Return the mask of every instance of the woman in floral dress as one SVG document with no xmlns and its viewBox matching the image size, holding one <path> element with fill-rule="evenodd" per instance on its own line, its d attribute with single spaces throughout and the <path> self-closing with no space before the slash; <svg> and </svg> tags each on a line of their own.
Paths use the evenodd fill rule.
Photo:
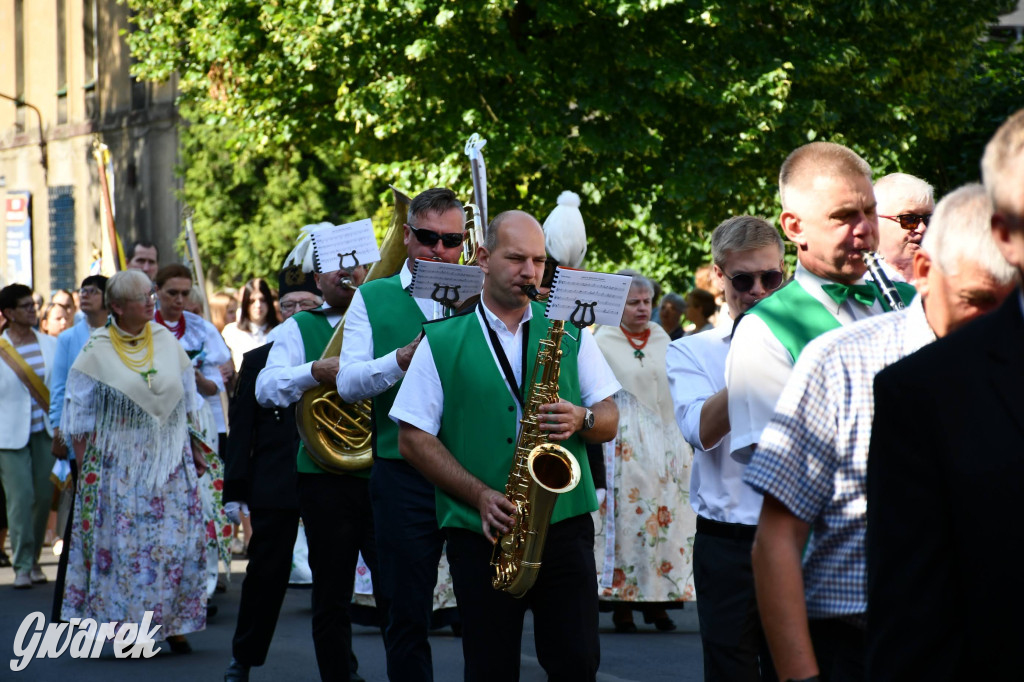
<svg viewBox="0 0 1024 682">
<path fill-rule="evenodd" d="M 206 617 L 205 568 L 205 540 L 197 478 L 206 469 L 205 459 L 190 436 L 188 419 L 200 408 L 190 361 L 171 333 L 152 323 L 153 299 L 150 281 L 141 271 L 129 270 L 116 274 L 106 286 L 107 305 L 115 320 L 93 334 L 69 372 L 60 433 L 74 446 L 76 458 L 81 464 L 62 613 L 63 620 L 91 618 L 99 622 L 142 623 L 147 610 L 175 653 L 191 651 L 184 634 L 204 629 Z"/>
<path fill-rule="evenodd" d="M 653 287 L 648 279 L 626 270 L 633 280 L 619 327 L 602 327 L 594 334 L 597 342 L 623 388 L 613 396 L 620 414 L 617 438 L 604 449 L 609 491 L 597 514 L 595 548 L 600 600 L 614 603 L 613 620 L 618 632 L 636 632 L 632 610 L 642 610 L 645 621 L 664 631 L 676 628 L 664 609 L 668 604 L 695 600 L 691 555 L 697 519 L 689 504 L 689 482 L 693 453 L 676 426 L 665 367 L 665 355 L 670 338 L 659 325 L 650 323 Z"/>
</svg>

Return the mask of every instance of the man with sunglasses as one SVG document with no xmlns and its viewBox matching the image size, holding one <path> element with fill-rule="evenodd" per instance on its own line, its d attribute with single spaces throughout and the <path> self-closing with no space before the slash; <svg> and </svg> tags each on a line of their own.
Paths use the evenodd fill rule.
<svg viewBox="0 0 1024 682">
<path fill-rule="evenodd" d="M 981 185 L 971 184 L 952 192 L 939 203 L 933 223 L 913 261 L 919 295 L 902 311 L 865 320 L 822 335 L 804 349 L 743 479 L 765 497 L 753 551 L 754 574 L 762 618 L 780 679 L 875 680 L 865 674 L 865 631 L 868 606 L 865 538 L 868 527 L 867 468 L 877 453 L 872 449 L 873 381 L 879 370 L 999 306 L 1016 285 L 1015 271 L 1000 254 L 990 232 L 991 205 Z M 936 618 L 949 619 L 948 604 L 958 602 L 956 585 L 934 599 L 943 606 Z M 908 422 L 905 403 L 894 408 L 901 433 L 908 432 L 916 439 L 920 430 Z M 932 675 L 907 667 L 900 679 L 936 679 Z M 907 630 L 889 635 L 902 641 L 893 648 L 899 650 Z M 888 492 L 897 499 L 903 496 L 902 486 Z M 923 503 L 918 511 L 931 515 L 932 507 Z M 915 545 L 918 537 L 907 534 L 906 543 Z M 899 517 L 888 522 L 899 526 Z"/>
<path fill-rule="evenodd" d="M 690 490 L 692 507 L 697 514 L 697 532 L 694 544 L 694 575 L 706 681 L 756 682 L 775 679 L 756 604 L 750 555 L 762 497 L 742 481 L 744 466 L 731 458 L 728 400 L 724 369 L 732 337 L 732 323 L 676 340 L 668 348 L 666 364 L 678 425 L 695 452 Z M 743 215 L 724 220 L 712 233 L 713 276 L 724 292 L 730 316 L 735 319 L 782 285 L 784 244 L 777 230 L 764 219 Z"/>
<path fill-rule="evenodd" d="M 398 427 L 387 416 L 422 335 L 422 324 L 442 317 L 445 309 L 433 300 L 412 298 L 408 292 L 418 257 L 455 264 L 459 259 L 465 234 L 465 212 L 454 192 L 443 187 L 420 192 L 411 202 L 404 237 L 408 257 L 398 274 L 369 282 L 355 293 L 347 315 L 337 381 L 339 396 L 348 403 L 373 398 L 374 460 L 370 481 L 370 498 L 376 525 L 379 567 L 372 577 L 376 591 L 391 599 L 385 634 L 388 676 L 393 680 L 433 680 L 433 670 L 428 634 L 431 623 L 434 590 L 444 537 L 437 525 L 433 486 L 398 454 Z"/>
<path fill-rule="evenodd" d="M 913 282 L 913 255 L 919 248 L 935 205 L 932 186 L 920 178 L 904 173 L 893 173 L 876 180 L 874 187 L 879 223 L 879 238 L 878 251 L 883 257 L 889 279 Z"/>
</svg>

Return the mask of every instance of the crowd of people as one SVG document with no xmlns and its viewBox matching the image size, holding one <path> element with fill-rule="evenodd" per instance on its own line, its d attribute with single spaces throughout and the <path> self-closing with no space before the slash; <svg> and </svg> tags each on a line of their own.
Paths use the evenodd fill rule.
<svg viewBox="0 0 1024 682">
<path fill-rule="evenodd" d="M 600 662 L 599 611 L 610 610 L 616 633 L 637 633 L 636 611 L 658 630 L 674 630 L 671 611 L 696 602 L 706 680 L 1001 679 L 1015 675 L 1019 601 L 1011 589 L 1015 566 L 1000 550 L 1022 539 L 1006 518 L 1022 490 L 1024 347 L 1024 109 L 1002 123 L 980 161 L 983 184 L 964 185 L 936 201 L 929 182 L 898 172 L 874 180 L 870 166 L 847 146 L 817 141 L 792 150 L 780 168 L 781 233 L 795 247 L 796 269 L 787 273 L 784 238 L 770 221 L 751 215 L 726 216 L 711 234 L 711 260 L 685 294 L 667 293 L 645 274 L 624 269 L 629 285 L 619 324 L 556 333 L 532 290 L 548 291 L 553 263 L 579 269 L 588 250 L 578 198 L 564 195 L 545 223 L 514 209 L 494 216 L 476 253 L 484 287 L 457 312 L 410 293 L 418 259 L 459 263 L 466 232 L 466 208 L 449 188 L 426 189 L 410 201 L 391 273 L 355 265 L 317 272 L 306 236 L 283 264 L 276 283 L 259 277 L 205 299 L 187 266 L 161 262 L 154 244 L 135 243 L 123 272 L 85 277 L 78 292 L 59 290 L 47 302 L 20 283 L 0 289 L 3 332 L 0 342 L 0 563 L 13 569 L 16 590 L 48 581 L 38 562 L 49 523 L 62 543 L 53 618 L 138 623 L 149 610 L 173 653 L 191 651 L 186 635 L 203 630 L 233 548 L 249 558 L 225 681 L 246 680 L 266 659 L 292 568 L 296 540 L 305 537 L 312 580 L 312 640 L 321 680 L 361 680 L 351 645 L 353 621 L 379 625 L 389 680 L 433 679 L 429 631 L 443 623 L 461 631 L 466 680 L 518 680 L 524 614 L 533 611 L 538 661 L 552 680 L 595 680 Z M 495 588 L 493 563 L 528 513 L 505 495 L 520 428 L 528 425 L 573 460 L 580 483 L 555 498 L 535 582 L 522 595 Z M 373 460 L 337 467 L 299 437 L 298 401 L 320 390 L 364 411 Z M 531 378 L 552 333 L 561 339 L 556 400 L 538 404 Z M 364 622 L 353 608 L 358 566 L 371 576 L 373 616 Z M 65 523 L 52 524 L 63 489 L 74 497 Z M 343 321 L 340 350 L 323 353 Z"/>
</svg>

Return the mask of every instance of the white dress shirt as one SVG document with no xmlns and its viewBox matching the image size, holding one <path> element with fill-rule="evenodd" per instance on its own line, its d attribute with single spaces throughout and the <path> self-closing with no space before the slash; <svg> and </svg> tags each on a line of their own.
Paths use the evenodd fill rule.
<svg viewBox="0 0 1024 682">
<path fill-rule="evenodd" d="M 258 375 L 256 385 L 256 395 L 258 403 L 264 407 L 285 407 L 299 400 L 304 392 L 318 384 L 311 372 L 313 361 L 306 361 L 304 344 L 299 327 L 294 318 L 290 318 L 273 329 L 273 345 L 269 353 L 265 367 Z M 336 327 L 344 312 L 332 308 L 325 302 L 321 308 L 332 327 Z"/>
<path fill-rule="evenodd" d="M 405 422 L 435 436 L 440 429 L 444 396 L 442 386 L 429 346 L 429 340 L 425 337 L 419 344 L 389 415 L 392 420 Z M 580 334 L 581 340 L 578 358 L 578 367 L 581 401 L 584 406 L 590 406 L 612 395 L 621 388 L 591 334 L 580 331 L 568 324 L 567 334 Z M 505 353 L 517 382 L 522 385 L 522 363 L 523 323 L 532 319 L 532 306 L 528 306 L 515 332 L 511 332 L 504 323 L 483 305 L 481 300 L 481 306 Z M 500 366 L 479 309 L 471 313 L 476 316 L 489 347 L 496 366 Z M 517 419 L 522 419 L 522 410 L 516 399 Z M 505 383 L 510 395 L 514 395 L 506 378 Z"/>
<path fill-rule="evenodd" d="M 679 339 L 670 343 L 666 356 L 667 373 L 674 405 L 676 420 L 685 439 L 694 448 L 694 461 L 691 475 L 690 494 L 691 506 L 699 516 L 719 522 L 752 525 L 757 525 L 763 497 L 742 481 L 745 466 L 731 458 L 730 433 L 715 443 L 702 443 L 700 436 L 700 417 L 705 402 L 725 387 L 725 366 L 731 340 L 731 327 L 718 327 L 713 330 Z"/>
<path fill-rule="evenodd" d="M 736 328 L 726 363 L 726 383 L 729 388 L 728 407 L 731 430 L 731 445 L 733 456 L 742 462 L 748 462 L 761 433 L 773 416 L 776 402 L 790 376 L 794 363 L 793 359 L 765 322 L 755 315 L 745 315 Z M 798 264 L 794 276 L 795 280 L 811 296 L 817 300 L 843 325 L 883 312 L 883 308 L 877 300 L 869 307 L 859 304 L 851 297 L 839 306 L 821 287 L 831 281 L 810 273 L 802 264 Z"/>
<path fill-rule="evenodd" d="M 379 358 L 374 357 L 373 334 L 365 302 L 361 290 L 356 290 L 346 316 L 342 348 L 339 360 L 340 366 L 337 378 L 338 393 L 342 400 L 352 403 L 379 395 L 401 380 L 405 373 L 399 366 L 397 360 L 397 348 Z M 443 317 L 443 307 L 432 299 L 414 298 L 418 307 L 428 322 Z M 399 275 L 402 288 L 408 287 L 413 279 L 406 260 Z"/>
</svg>

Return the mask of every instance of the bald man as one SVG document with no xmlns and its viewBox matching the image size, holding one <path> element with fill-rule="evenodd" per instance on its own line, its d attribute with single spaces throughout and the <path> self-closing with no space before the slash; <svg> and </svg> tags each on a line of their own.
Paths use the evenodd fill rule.
<svg viewBox="0 0 1024 682">
<path fill-rule="evenodd" d="M 585 442 L 606 442 L 615 436 L 619 414 L 611 397 L 620 387 L 590 334 L 563 337 L 558 402 L 540 406 L 541 430 L 576 456 L 582 479 L 575 489 L 558 497 L 551 520 L 543 560 L 535 585 L 520 599 L 492 587 L 491 557 L 495 535 L 509 531 L 515 506 L 503 494 L 514 457 L 519 420 L 532 387 L 523 383 L 532 376 L 540 340 L 549 333 L 542 304 L 531 303 L 521 288 L 540 283 L 546 260 L 544 232 L 531 215 L 511 210 L 494 218 L 478 256 L 485 278 L 480 304 L 466 314 L 424 325 L 426 336 L 416 350 L 389 416 L 399 424 L 399 452 L 437 487 L 437 517 L 447 537 L 447 550 L 462 622 L 466 680 L 518 680 L 523 619 L 527 608 L 533 610 L 538 661 L 552 680 L 595 680 L 599 661 L 597 584 L 593 551 L 594 529 L 590 513 L 598 509 L 595 489 L 585 453 Z"/>
</svg>

